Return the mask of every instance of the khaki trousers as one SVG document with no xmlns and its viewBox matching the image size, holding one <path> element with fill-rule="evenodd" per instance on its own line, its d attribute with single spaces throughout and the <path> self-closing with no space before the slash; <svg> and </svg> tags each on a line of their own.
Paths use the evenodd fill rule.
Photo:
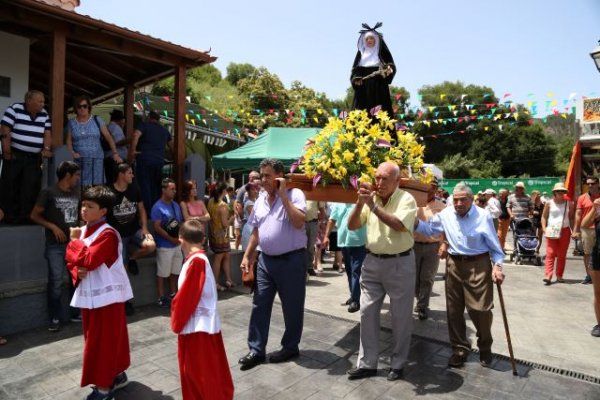
<svg viewBox="0 0 600 400">
<path fill-rule="evenodd" d="M 392 317 L 392 340 L 391 369 L 402 369 L 407 361 L 410 345 L 412 330 L 412 311 L 414 295 L 415 274 L 415 258 L 412 251 L 407 255 L 402 257 L 386 258 L 377 258 L 368 253 L 363 264 L 360 280 L 361 293 L 360 302 L 361 323 L 360 328 L 360 346 L 357 366 L 360 368 L 377 369 L 379 353 L 380 313 L 385 295 L 390 297 L 390 310 Z"/>
<path fill-rule="evenodd" d="M 480 351 L 491 351 L 491 346 L 493 341 L 491 332 L 493 300 L 493 283 L 491 274 L 492 266 L 489 258 L 482 258 L 472 261 L 466 261 L 449 255 L 447 262 L 446 297 L 448 326 L 450 342 L 455 353 L 471 349 L 471 343 L 467 340 L 464 310 L 466 309 L 477 331 L 477 345 Z"/>
</svg>

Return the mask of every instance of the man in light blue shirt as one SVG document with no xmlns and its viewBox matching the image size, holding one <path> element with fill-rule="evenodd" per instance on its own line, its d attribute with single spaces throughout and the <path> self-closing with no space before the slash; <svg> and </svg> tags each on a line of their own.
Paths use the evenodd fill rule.
<svg viewBox="0 0 600 400">
<path fill-rule="evenodd" d="M 323 242 L 323 248 L 329 244 L 329 234 L 334 227 L 337 226 L 337 245 L 341 248 L 345 269 L 348 279 L 350 293 L 350 297 L 344 305 L 348 305 L 348 312 L 352 313 L 357 312 L 360 308 L 360 280 L 362 264 L 366 256 L 366 224 L 356 230 L 348 230 L 348 219 L 354 204 L 336 203 L 332 203 L 331 212 L 324 237 Z"/>
<path fill-rule="evenodd" d="M 470 350 L 471 345 L 466 336 L 466 326 L 464 316 L 465 306 L 477 331 L 479 353 L 481 366 L 488 367 L 492 363 L 491 346 L 493 341 L 491 333 L 493 298 L 493 282 L 502 283 L 504 279 L 502 267 L 504 256 L 494 229 L 492 216 L 485 210 L 473 205 L 473 196 L 471 188 L 461 181 L 454 189 L 452 199 L 454 208 L 448 207 L 426 222 L 416 220 L 415 232 L 429 236 L 444 233 L 446 239 L 442 251 L 448 249 L 446 291 L 449 336 L 453 351 L 448 363 L 450 367 L 461 367 L 466 359 L 466 351 Z"/>
</svg>

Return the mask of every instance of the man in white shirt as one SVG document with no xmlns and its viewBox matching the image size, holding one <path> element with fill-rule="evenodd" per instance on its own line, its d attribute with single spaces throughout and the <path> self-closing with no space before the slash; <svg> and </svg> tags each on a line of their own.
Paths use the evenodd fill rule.
<svg viewBox="0 0 600 400">
<path fill-rule="evenodd" d="M 496 197 L 496 191 L 492 189 L 487 189 L 483 192 L 486 197 L 487 201 L 485 209 L 491 214 L 493 218 L 494 227 L 497 231 L 498 227 L 498 220 L 502 212 L 501 207 L 500 201 Z"/>
</svg>

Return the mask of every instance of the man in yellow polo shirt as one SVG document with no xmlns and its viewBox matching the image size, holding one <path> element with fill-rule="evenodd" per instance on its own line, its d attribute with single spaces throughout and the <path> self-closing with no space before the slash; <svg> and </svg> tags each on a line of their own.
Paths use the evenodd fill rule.
<svg viewBox="0 0 600 400">
<path fill-rule="evenodd" d="M 416 278 L 415 259 L 412 249 L 414 243 L 412 232 L 417 210 L 417 205 L 412 195 L 398 188 L 400 177 L 399 167 L 390 161 L 380 164 L 376 172 L 376 188 L 372 188 L 370 184 L 361 184 L 358 200 L 350 215 L 348 222 L 348 229 L 355 230 L 366 224 L 367 228 L 367 241 L 366 246 L 368 253 L 364 261 L 360 278 L 361 290 L 360 311 L 361 315 L 360 336 L 360 346 L 357 367 L 347 371 L 350 380 L 364 378 L 376 375 L 379 350 L 380 312 L 385 295 L 389 295 L 392 320 L 393 341 L 390 368 L 387 379 L 391 381 L 402 378 L 404 365 L 407 361 L 411 337 L 412 317 L 412 308 L 414 293 L 414 283 Z"/>
</svg>

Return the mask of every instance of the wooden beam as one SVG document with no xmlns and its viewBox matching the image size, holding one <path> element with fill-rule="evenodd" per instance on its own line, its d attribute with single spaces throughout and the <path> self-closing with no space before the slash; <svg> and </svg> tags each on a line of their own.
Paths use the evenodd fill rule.
<svg viewBox="0 0 600 400">
<path fill-rule="evenodd" d="M 52 40 L 52 50 L 51 67 L 49 77 L 49 94 L 51 111 L 52 125 L 52 144 L 53 148 L 63 144 L 63 133 L 64 119 L 65 75 L 66 45 L 66 37 L 64 29 L 59 29 L 54 32 Z"/>
<path fill-rule="evenodd" d="M 180 196 L 181 190 L 183 186 L 183 178 L 185 154 L 185 121 L 186 71 L 185 65 L 178 65 L 175 70 L 175 109 L 174 132 L 174 137 L 175 179 L 177 186 L 178 199 Z"/>
<path fill-rule="evenodd" d="M 92 74 L 96 73 L 103 74 L 107 75 L 123 83 L 128 81 L 127 77 L 122 76 L 117 74 L 113 71 L 109 70 L 110 65 L 106 64 L 96 64 L 82 57 L 78 56 L 73 52 L 69 52 L 69 61 L 73 63 L 82 67 L 82 69 Z"/>
<path fill-rule="evenodd" d="M 134 126 L 134 110 L 133 106 L 134 98 L 134 85 L 129 85 L 124 88 L 123 110 L 125 117 L 125 134 L 127 139 L 130 140 L 133 138 Z"/>
</svg>

